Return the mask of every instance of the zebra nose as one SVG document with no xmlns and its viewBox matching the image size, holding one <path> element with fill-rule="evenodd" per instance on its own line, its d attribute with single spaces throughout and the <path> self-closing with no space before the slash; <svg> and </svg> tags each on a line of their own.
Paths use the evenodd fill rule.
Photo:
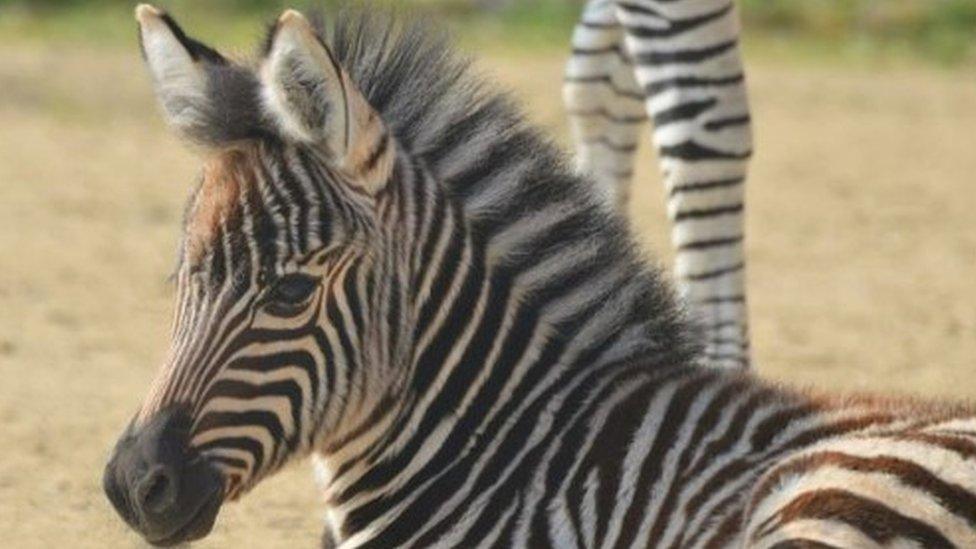
<svg viewBox="0 0 976 549">
<path fill-rule="evenodd" d="M 142 479 L 137 482 L 135 488 L 136 502 L 142 512 L 160 514 L 167 512 L 177 502 L 177 493 L 179 482 L 175 469 L 171 466 L 160 464 L 155 464 L 148 469 Z"/>
<path fill-rule="evenodd" d="M 179 500 L 179 495 L 189 421 L 179 411 L 166 411 L 158 414 L 139 427 L 130 426 L 117 444 L 112 458 L 106 468 L 104 482 L 107 495 L 123 517 L 134 526 L 153 522 L 158 517 L 168 514 Z"/>
<path fill-rule="evenodd" d="M 216 470 L 187 447 L 190 422 L 186 414 L 176 410 L 161 412 L 139 427 L 130 427 L 118 442 L 112 457 L 106 467 L 103 482 L 106 495 L 124 520 L 153 544 L 168 545 L 199 538 L 210 531 L 222 501 L 222 481 Z"/>
</svg>

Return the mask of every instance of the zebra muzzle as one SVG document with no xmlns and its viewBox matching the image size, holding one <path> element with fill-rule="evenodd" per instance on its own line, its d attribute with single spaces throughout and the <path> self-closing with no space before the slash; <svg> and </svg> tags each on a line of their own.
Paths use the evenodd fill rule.
<svg viewBox="0 0 976 549">
<path fill-rule="evenodd" d="M 187 446 L 190 419 L 184 412 L 178 408 L 161 411 L 139 427 L 130 426 L 118 441 L 103 476 L 103 486 L 108 498 L 125 522 L 153 545 L 167 546 L 199 539 L 207 535 L 212 528 L 223 500 L 223 482 L 218 471 Z"/>
</svg>

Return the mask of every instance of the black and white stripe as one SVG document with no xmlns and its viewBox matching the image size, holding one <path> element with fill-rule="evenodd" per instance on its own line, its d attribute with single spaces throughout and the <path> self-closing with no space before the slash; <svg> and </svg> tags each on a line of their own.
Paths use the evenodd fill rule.
<svg viewBox="0 0 976 549">
<path fill-rule="evenodd" d="M 340 18 L 331 41 L 321 41 L 302 16 L 287 11 L 273 30 L 259 76 L 239 80 L 270 95 L 266 117 L 293 116 L 244 141 L 210 142 L 208 167 L 187 214 L 172 352 L 134 426 L 179 405 L 191 420 L 186 453 L 211 462 L 221 473 L 226 498 L 236 498 L 288 461 L 311 454 L 317 459 L 328 520 L 325 544 L 343 547 L 976 547 L 976 417 L 970 408 L 867 399 L 826 399 L 765 384 L 746 374 L 705 366 L 663 278 L 646 268 L 621 219 L 607 211 L 591 182 L 572 173 L 556 150 L 525 123 L 513 107 L 475 82 L 423 24 L 399 28 L 383 18 Z M 305 139 L 338 112 L 351 121 L 346 142 Z M 277 96 L 262 88 L 269 78 L 286 78 L 288 95 Z M 311 109 L 304 93 L 323 94 L 323 104 Z"/>
<path fill-rule="evenodd" d="M 572 55 L 566 70 L 564 95 L 577 145 L 579 168 L 591 175 L 614 209 L 627 210 L 640 131 L 649 117 L 653 122 L 653 136 L 666 189 L 678 287 L 704 334 L 706 362 L 719 367 L 748 367 L 749 343 L 745 293 L 743 204 L 747 163 L 752 151 L 750 115 L 739 46 L 739 24 L 733 0 L 590 0 L 574 33 Z"/>
</svg>

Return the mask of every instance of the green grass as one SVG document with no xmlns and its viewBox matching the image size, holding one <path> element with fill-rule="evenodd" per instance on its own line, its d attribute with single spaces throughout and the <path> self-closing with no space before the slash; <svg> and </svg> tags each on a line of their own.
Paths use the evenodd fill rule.
<svg viewBox="0 0 976 549">
<path fill-rule="evenodd" d="M 103 48 L 132 47 L 135 43 L 136 28 L 132 13 L 135 2 L 120 2 L 116 0 L 95 0 L 85 4 L 69 0 L 42 0 L 38 4 L 0 0 L 0 44 L 9 44 Z M 467 49 L 477 49 L 532 51 L 554 49 L 564 50 L 579 12 L 578 6 L 551 0 L 521 4 L 500 14 L 491 14 L 465 8 L 454 2 L 415 0 L 408 8 L 403 1 L 383 0 L 395 11 L 435 16 L 446 25 Z M 340 2 L 302 0 L 274 2 L 263 0 L 220 0 L 204 2 L 189 0 L 160 0 L 155 3 L 171 12 L 190 34 L 225 49 L 247 51 L 259 43 L 267 24 L 286 7 L 325 7 L 326 14 Z"/>
<path fill-rule="evenodd" d="M 38 6 L 8 1 L 0 4 L 0 42 L 13 43 L 41 43 L 58 46 L 69 45 L 116 48 L 135 45 L 136 30 L 131 3 L 96 0 L 86 4 L 78 2 L 56 2 L 45 0 Z M 189 32 L 225 47 L 244 47 L 262 32 L 265 19 L 258 8 L 245 10 L 227 9 L 221 3 L 177 1 L 157 2 L 174 12 Z"/>
<path fill-rule="evenodd" d="M 739 0 L 743 19 L 748 32 L 760 36 L 820 43 L 826 48 L 847 55 L 867 57 L 909 57 L 947 65 L 956 65 L 976 60 L 976 0 Z"/>
<path fill-rule="evenodd" d="M 882 63 L 905 60 L 952 67 L 976 62 L 976 0 L 739 0 L 749 55 L 804 58 L 829 62 Z M 580 0 L 510 0 L 507 9 L 492 13 L 476 9 L 470 0 L 384 1 L 404 11 L 434 14 L 453 28 L 463 44 L 474 49 L 548 50 L 565 48 L 580 10 Z M 101 47 L 130 46 L 133 42 L 132 1 L 115 0 L 0 0 L 0 43 L 20 42 Z M 161 0 L 157 3 L 175 13 L 191 32 L 226 48 L 251 48 L 263 31 L 263 25 L 286 7 L 332 6 L 340 3 L 332 0 Z"/>
</svg>

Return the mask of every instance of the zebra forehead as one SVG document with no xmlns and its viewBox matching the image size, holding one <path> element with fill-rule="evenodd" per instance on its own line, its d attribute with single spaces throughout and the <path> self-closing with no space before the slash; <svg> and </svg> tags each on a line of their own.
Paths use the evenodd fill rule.
<svg viewBox="0 0 976 549">
<path fill-rule="evenodd" d="M 221 232 L 233 230 L 240 222 L 243 202 L 246 194 L 252 190 L 255 184 L 254 165 L 254 152 L 249 147 L 241 146 L 212 153 L 205 163 L 199 188 L 192 200 L 185 224 L 185 246 L 187 257 L 191 264 L 199 262 Z"/>
</svg>

